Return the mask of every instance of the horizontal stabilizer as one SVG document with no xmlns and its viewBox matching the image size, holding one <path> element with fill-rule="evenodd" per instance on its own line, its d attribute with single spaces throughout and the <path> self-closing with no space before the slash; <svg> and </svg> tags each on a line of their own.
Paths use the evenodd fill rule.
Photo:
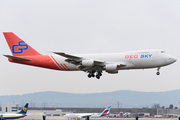
<svg viewBox="0 0 180 120">
<path fill-rule="evenodd" d="M 6 57 L 14 60 L 23 61 L 33 61 L 30 59 L 28 59 L 17 57 L 9 55 L 3 55 Z"/>
</svg>

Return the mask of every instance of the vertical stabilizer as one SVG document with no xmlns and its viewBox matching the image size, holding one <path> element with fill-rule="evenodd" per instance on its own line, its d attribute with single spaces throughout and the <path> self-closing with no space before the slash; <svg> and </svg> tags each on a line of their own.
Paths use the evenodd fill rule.
<svg viewBox="0 0 180 120">
<path fill-rule="evenodd" d="M 27 112 L 28 107 L 28 103 L 26 103 L 26 104 L 21 111 L 16 114 L 26 114 Z"/>
<path fill-rule="evenodd" d="M 102 116 L 106 116 L 104 115 L 109 114 L 111 106 L 109 106 L 101 113 L 100 117 Z"/>
<path fill-rule="evenodd" d="M 13 56 L 29 56 L 38 55 L 42 55 L 39 53 L 35 50 L 29 45 L 22 40 L 12 32 L 3 32 L 3 33 L 8 44 Z"/>
</svg>

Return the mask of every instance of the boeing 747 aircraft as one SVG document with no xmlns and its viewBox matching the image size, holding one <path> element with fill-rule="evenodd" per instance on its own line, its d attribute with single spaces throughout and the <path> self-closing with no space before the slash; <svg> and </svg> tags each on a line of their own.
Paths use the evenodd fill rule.
<svg viewBox="0 0 180 120">
<path fill-rule="evenodd" d="M 93 117 L 93 118 L 102 117 L 108 114 L 109 114 L 111 106 L 109 106 L 101 113 L 74 113 L 66 114 L 63 116 L 70 118 L 80 118 Z"/>
<path fill-rule="evenodd" d="M 13 114 L 0 114 L 0 117 L 1 115 L 3 120 L 6 119 L 14 119 L 21 118 L 27 116 L 26 114 L 27 112 L 28 107 L 28 103 L 27 103 L 20 112 Z"/>
<path fill-rule="evenodd" d="M 176 58 L 166 53 L 162 50 L 151 49 L 149 50 L 139 50 L 120 53 L 115 53 L 93 54 L 77 54 L 75 55 L 69 54 L 62 52 L 52 52 L 56 55 L 43 55 L 39 53 L 13 33 L 11 32 L 3 32 L 4 35 L 11 51 L 13 55 L 3 55 L 8 58 L 10 62 L 40 67 L 57 70 L 66 71 L 83 71 L 88 73 L 88 78 L 95 77 L 98 79 L 102 76 L 102 71 L 105 71 L 111 74 L 115 74 L 118 73 L 118 70 L 140 69 L 158 68 L 157 69 L 157 73 L 155 74 L 159 75 L 160 73 L 159 71 L 161 67 L 169 65 L 175 62 Z"/>
</svg>

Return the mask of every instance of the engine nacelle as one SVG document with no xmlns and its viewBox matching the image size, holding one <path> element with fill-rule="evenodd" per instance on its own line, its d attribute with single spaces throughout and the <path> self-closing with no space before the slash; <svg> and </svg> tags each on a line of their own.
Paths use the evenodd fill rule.
<svg viewBox="0 0 180 120">
<path fill-rule="evenodd" d="M 117 74 L 118 72 L 118 70 L 113 70 L 115 71 L 105 71 L 108 72 L 110 74 Z"/>
<path fill-rule="evenodd" d="M 92 60 L 83 60 L 82 62 L 82 66 L 84 66 L 89 67 L 94 66 L 94 61 Z"/>
<path fill-rule="evenodd" d="M 107 64 L 106 67 L 106 71 L 113 71 L 117 70 L 117 65 L 115 64 Z"/>
</svg>

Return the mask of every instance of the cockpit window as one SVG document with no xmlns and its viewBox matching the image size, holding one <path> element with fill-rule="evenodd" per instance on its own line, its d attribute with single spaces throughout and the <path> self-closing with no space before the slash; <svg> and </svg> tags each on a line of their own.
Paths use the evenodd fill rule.
<svg viewBox="0 0 180 120">
<path fill-rule="evenodd" d="M 165 53 L 165 51 L 161 51 L 161 53 Z"/>
</svg>

